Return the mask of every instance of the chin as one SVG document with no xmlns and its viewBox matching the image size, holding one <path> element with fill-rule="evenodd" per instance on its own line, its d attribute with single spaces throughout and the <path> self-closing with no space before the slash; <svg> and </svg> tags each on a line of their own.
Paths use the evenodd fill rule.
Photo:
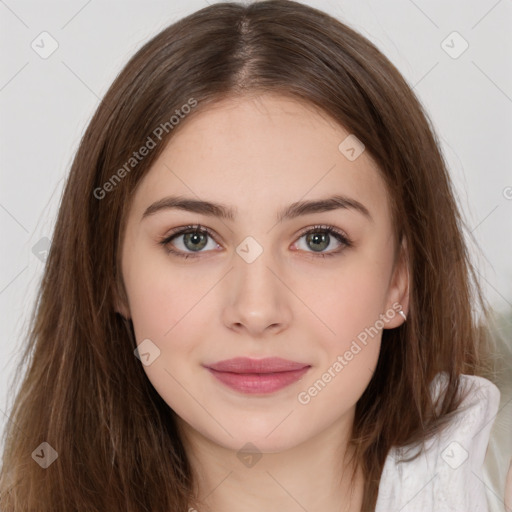
<svg viewBox="0 0 512 512">
<path fill-rule="evenodd" d="M 299 433 L 289 431 L 292 424 L 286 425 L 287 421 L 281 417 L 270 425 L 266 423 L 258 427 L 254 426 L 250 427 L 244 425 L 237 429 L 233 427 L 228 429 L 233 437 L 231 437 L 227 434 L 216 441 L 226 448 L 236 451 L 243 450 L 246 445 L 254 445 L 260 453 L 278 453 L 287 451 L 307 440 L 307 436 L 303 430 Z M 246 450 L 251 451 L 250 446 L 247 446 Z"/>
</svg>

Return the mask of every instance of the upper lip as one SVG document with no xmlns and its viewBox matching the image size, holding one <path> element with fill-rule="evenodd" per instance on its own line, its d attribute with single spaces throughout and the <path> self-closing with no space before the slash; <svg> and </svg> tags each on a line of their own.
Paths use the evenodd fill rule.
<svg viewBox="0 0 512 512">
<path fill-rule="evenodd" d="M 272 357 L 260 359 L 255 359 L 244 357 L 237 357 L 232 359 L 220 361 L 212 364 L 205 365 L 206 367 L 217 371 L 237 373 L 272 373 L 298 370 L 310 366 L 309 364 L 300 363 L 276 357 Z"/>
</svg>

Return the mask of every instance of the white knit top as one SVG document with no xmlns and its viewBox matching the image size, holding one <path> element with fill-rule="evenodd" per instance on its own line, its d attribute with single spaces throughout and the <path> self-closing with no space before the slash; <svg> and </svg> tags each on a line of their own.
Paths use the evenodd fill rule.
<svg viewBox="0 0 512 512">
<path fill-rule="evenodd" d="M 400 449 L 394 448 L 390 450 L 383 469 L 375 512 L 488 512 L 488 507 L 483 476 L 483 466 L 491 429 L 498 410 L 500 399 L 500 391 L 493 383 L 482 377 L 462 375 L 461 382 L 466 389 L 473 389 L 462 403 L 457 414 L 449 425 L 437 436 L 427 441 L 424 452 L 414 460 L 409 462 L 397 463 L 400 458 L 416 453 L 416 449 L 409 451 L 410 447 Z M 431 383 L 431 391 L 436 398 L 442 392 L 447 381 L 447 374 L 441 371 Z"/>
</svg>

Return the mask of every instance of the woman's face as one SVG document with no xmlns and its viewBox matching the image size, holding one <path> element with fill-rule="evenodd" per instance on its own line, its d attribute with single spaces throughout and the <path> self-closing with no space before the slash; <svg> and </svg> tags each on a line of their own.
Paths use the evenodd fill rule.
<svg viewBox="0 0 512 512">
<path fill-rule="evenodd" d="M 155 389 L 176 413 L 187 430 L 234 451 L 251 442 L 262 452 L 277 452 L 296 446 L 329 429 L 351 425 L 356 403 L 368 385 L 377 362 L 383 328 L 393 328 L 402 323 L 398 302 L 406 309 L 406 277 L 395 261 L 391 214 L 384 183 L 368 153 L 344 129 L 295 100 L 269 94 L 256 99 L 245 98 L 223 101 L 186 120 L 139 185 L 130 208 L 122 251 L 122 271 L 129 304 L 117 308 L 126 316 L 131 317 L 145 372 Z M 257 359 L 278 358 L 298 363 L 296 372 L 271 365 L 249 369 L 230 365 L 225 372 L 209 370 L 209 365 L 238 357 Z M 209 232 L 205 232 L 172 235 L 178 230 L 199 224 Z M 185 201 L 181 207 L 171 207 L 171 197 Z M 342 237 L 324 229 L 331 225 Z"/>
</svg>

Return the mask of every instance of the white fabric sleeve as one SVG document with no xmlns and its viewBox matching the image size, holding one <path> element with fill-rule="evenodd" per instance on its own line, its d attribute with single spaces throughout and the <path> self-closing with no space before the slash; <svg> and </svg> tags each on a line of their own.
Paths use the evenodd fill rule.
<svg viewBox="0 0 512 512">
<path fill-rule="evenodd" d="M 386 459 L 381 478 L 375 512 L 488 512 L 486 489 L 483 478 L 483 466 L 491 429 L 498 410 L 500 399 L 500 392 L 496 385 L 482 377 L 465 375 L 461 375 L 461 383 L 465 389 L 472 389 L 459 408 L 457 414 L 441 433 L 425 442 L 425 451 L 413 461 L 396 464 L 401 457 L 416 453 L 417 449 L 410 452 L 407 447 L 400 449 L 392 447 Z M 447 374 L 441 371 L 433 381 L 430 389 L 435 398 L 443 388 L 447 380 Z"/>
</svg>

